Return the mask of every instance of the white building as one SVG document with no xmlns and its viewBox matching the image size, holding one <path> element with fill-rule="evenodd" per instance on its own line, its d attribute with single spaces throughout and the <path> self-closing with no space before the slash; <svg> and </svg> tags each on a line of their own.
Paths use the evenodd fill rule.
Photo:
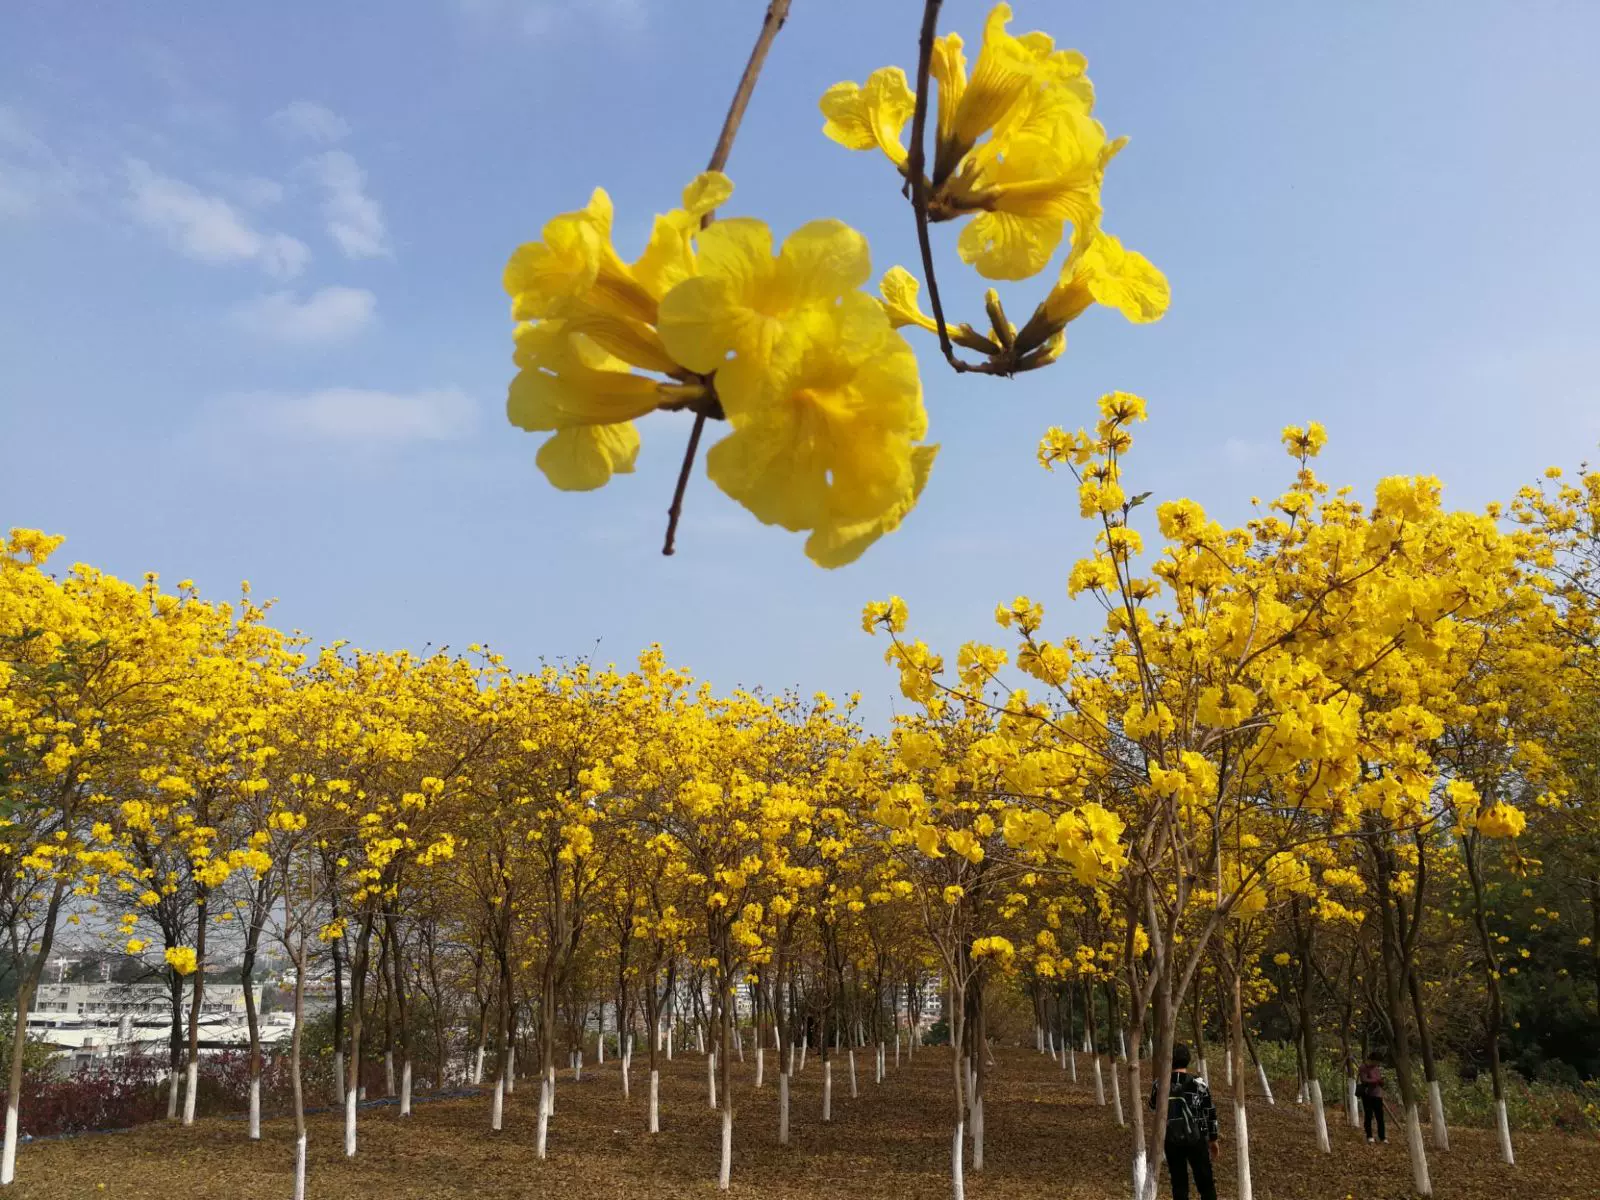
<svg viewBox="0 0 1600 1200">
<path fill-rule="evenodd" d="M 166 1053 L 171 1031 L 171 999 L 166 984 L 153 980 L 134 983 L 41 984 L 27 1020 L 29 1035 L 64 1054 L 69 1071 L 80 1069 L 100 1059 L 136 1053 L 159 1056 Z M 207 982 L 203 993 L 199 1021 L 199 1041 L 201 1053 L 249 1046 L 243 985 Z M 261 1043 L 271 1045 L 289 1036 L 293 1023 L 291 1014 L 275 1013 L 259 1017 Z M 185 1032 L 193 996 L 186 987 L 181 1011 Z M 258 1013 L 261 989 L 255 988 Z"/>
</svg>

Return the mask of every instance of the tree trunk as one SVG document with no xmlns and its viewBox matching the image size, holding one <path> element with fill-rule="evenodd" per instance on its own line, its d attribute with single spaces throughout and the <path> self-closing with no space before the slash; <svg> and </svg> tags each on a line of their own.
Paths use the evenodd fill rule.
<svg viewBox="0 0 1600 1200">
<path fill-rule="evenodd" d="M 1411 1050 L 1406 1011 L 1410 950 L 1400 935 L 1398 906 L 1392 890 L 1392 851 L 1385 842 L 1372 847 L 1376 864 L 1385 1001 L 1391 1028 L 1395 1073 L 1399 1082 L 1407 1131 L 1408 1151 L 1412 1166 L 1414 1191 L 1420 1196 L 1432 1196 L 1431 1182 L 1421 1130 L 1417 1092 L 1412 1071 Z"/>
<path fill-rule="evenodd" d="M 7 1103 L 3 1147 L 0 1153 L 0 1186 L 9 1186 L 14 1182 L 16 1153 L 19 1136 L 21 1095 L 23 1086 L 28 1013 L 52 945 L 60 908 L 68 886 L 63 880 L 58 880 L 48 907 L 38 950 L 29 962 L 16 994 L 16 1015 L 9 1067 Z"/>
<path fill-rule="evenodd" d="M 1473 894 L 1474 921 L 1485 965 L 1488 1006 L 1486 1027 L 1499 1147 L 1502 1161 L 1513 1166 L 1515 1161 L 1510 1135 L 1504 1091 L 1503 1071 L 1499 1051 L 1499 1040 L 1503 1019 L 1503 1008 L 1499 985 L 1499 968 L 1484 909 L 1482 880 L 1478 860 L 1477 834 L 1474 830 L 1462 843 Z"/>
<path fill-rule="evenodd" d="M 197 1095 L 199 1022 L 204 993 L 204 979 L 206 968 L 205 950 L 208 919 L 208 893 L 201 889 L 197 905 L 196 949 L 196 967 L 193 978 L 185 1070 L 185 1090 L 182 1123 L 186 1126 L 194 1124 Z"/>
</svg>

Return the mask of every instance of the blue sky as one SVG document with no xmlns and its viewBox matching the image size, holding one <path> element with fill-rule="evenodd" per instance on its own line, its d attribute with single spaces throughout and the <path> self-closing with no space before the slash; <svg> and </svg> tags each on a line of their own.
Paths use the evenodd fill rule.
<svg viewBox="0 0 1600 1200">
<path fill-rule="evenodd" d="M 902 593 L 917 631 L 945 650 L 991 634 L 993 605 L 1022 591 L 1043 602 L 1063 633 L 1090 622 L 1065 599 L 1065 575 L 1087 543 L 1070 483 L 1033 465 L 1046 426 L 1086 424 L 1102 391 L 1139 391 L 1152 407 L 1128 467 L 1134 488 L 1195 498 L 1226 519 L 1287 480 L 1279 427 L 1317 417 L 1331 430 L 1324 475 L 1365 488 L 1386 473 L 1436 472 L 1454 504 L 1477 507 L 1600 442 L 1598 72 L 1600 6 L 1584 3 L 1018 4 L 1017 29 L 1043 28 L 1087 54 L 1107 128 L 1133 138 L 1106 181 L 1106 226 L 1167 271 L 1175 299 L 1163 323 L 1139 328 L 1099 311 L 1076 323 L 1062 363 L 1017 381 L 956 378 L 919 342 L 933 438 L 944 445 L 928 494 L 902 530 L 836 573 L 811 567 L 796 537 L 762 526 L 696 475 L 675 559 L 657 552 L 687 419 L 647 419 L 639 472 L 585 496 L 553 492 L 532 464 L 538 441 L 504 423 L 511 331 L 499 273 L 511 249 L 601 183 L 613 194 L 624 256 L 705 161 L 764 6 L 756 0 L 416 0 L 398 5 L 131 4 L 8 4 L 0 54 L 0 522 L 67 534 L 65 555 L 132 576 L 151 568 L 225 595 L 243 578 L 278 601 L 280 624 L 377 647 L 489 641 L 521 665 L 590 651 L 624 661 L 651 640 L 717 684 L 866 691 L 871 714 L 886 713 L 894 679 L 856 623 L 864 600 Z M 891 63 L 913 67 L 919 7 L 908 0 L 795 0 L 729 164 L 738 191 L 726 212 L 763 217 L 779 231 L 832 215 L 867 233 L 877 269 L 915 261 L 914 227 L 887 162 L 825 141 L 815 99 L 830 84 Z M 936 229 L 950 308 L 977 317 L 982 288 L 955 260 L 950 226 Z M 975 41 L 986 5 L 950 0 L 943 23 Z"/>
</svg>

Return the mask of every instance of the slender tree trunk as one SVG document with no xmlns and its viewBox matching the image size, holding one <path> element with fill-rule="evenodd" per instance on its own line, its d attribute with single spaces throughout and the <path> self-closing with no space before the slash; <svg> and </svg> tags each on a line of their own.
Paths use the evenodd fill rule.
<svg viewBox="0 0 1600 1200">
<path fill-rule="evenodd" d="M 253 919 L 247 932 L 241 961 L 240 976 L 246 1013 L 248 1040 L 249 1099 L 248 1136 L 250 1140 L 260 1140 L 262 1057 L 258 1016 L 253 984 L 254 969 L 262 923 L 265 919 L 264 899 L 258 882 L 255 906 L 251 908 Z"/>
<path fill-rule="evenodd" d="M 7 1101 L 3 1147 L 0 1151 L 0 1186 L 9 1186 L 15 1181 L 15 1162 L 20 1129 L 20 1105 L 23 1086 L 27 1031 L 27 1017 L 52 946 L 61 905 L 67 889 L 66 881 L 58 880 L 49 903 L 38 949 L 28 963 L 16 995 L 16 1012 L 9 1067 Z"/>
<path fill-rule="evenodd" d="M 1235 1064 L 1232 1083 L 1235 1125 L 1237 1181 L 1238 1200 L 1253 1200 L 1253 1183 L 1251 1171 L 1249 1132 L 1246 1102 L 1246 1082 L 1243 1061 L 1244 1030 L 1240 973 L 1242 968 L 1238 962 L 1230 962 L 1231 994 L 1230 1018 L 1232 1044 L 1229 1051 Z"/>
<path fill-rule="evenodd" d="M 1499 1147 L 1502 1161 L 1511 1166 L 1515 1162 L 1504 1093 L 1503 1071 L 1499 1051 L 1499 1043 L 1503 1020 L 1503 1008 L 1500 990 L 1498 963 L 1484 908 L 1482 879 L 1478 858 L 1477 834 L 1474 830 L 1462 843 L 1472 889 L 1474 924 L 1479 937 L 1480 951 L 1484 958 L 1488 1004 L 1486 1028 Z"/>
<path fill-rule="evenodd" d="M 1413 1189 L 1420 1196 L 1432 1196 L 1431 1182 L 1421 1130 L 1417 1091 L 1412 1071 L 1411 1049 L 1406 1010 L 1408 997 L 1409 949 L 1401 938 L 1398 908 L 1392 887 L 1391 849 L 1386 843 L 1373 845 L 1378 891 L 1385 999 L 1391 1027 L 1395 1073 L 1400 1085 L 1413 1178 Z"/>
<path fill-rule="evenodd" d="M 205 951 L 208 920 L 208 893 L 202 889 L 199 895 L 197 906 L 196 953 L 196 968 L 193 976 L 185 1071 L 185 1091 L 183 1109 L 183 1125 L 192 1125 L 195 1118 L 198 1083 L 198 1046 L 200 1013 L 203 1004 L 206 963 Z"/>
</svg>

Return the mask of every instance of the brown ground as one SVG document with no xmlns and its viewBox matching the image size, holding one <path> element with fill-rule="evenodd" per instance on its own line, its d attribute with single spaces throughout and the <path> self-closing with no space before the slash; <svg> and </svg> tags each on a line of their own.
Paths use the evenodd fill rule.
<svg viewBox="0 0 1600 1200">
<path fill-rule="evenodd" d="M 661 1135 L 645 1135 L 647 1071 L 635 1068 L 633 1099 L 621 1101 L 616 1064 L 585 1072 L 581 1085 L 562 1079 L 547 1161 L 539 1163 L 532 1150 L 538 1088 L 524 1082 L 508 1101 L 504 1132 L 489 1132 L 487 1098 L 420 1104 L 405 1122 L 391 1106 L 362 1111 L 359 1157 L 345 1160 L 338 1113 L 311 1118 L 308 1195 L 315 1200 L 454 1200 L 460 1198 L 599 1200 L 634 1197 L 714 1197 L 720 1119 L 705 1106 L 703 1058 L 690 1053 L 663 1067 Z M 753 1091 L 753 1061 L 738 1068 L 733 1193 L 757 1200 L 868 1200 L 948 1197 L 948 1051 L 927 1050 L 879 1087 L 871 1082 L 870 1053 L 859 1056 L 860 1098 L 851 1102 L 842 1060 L 836 1065 L 834 1122 L 820 1123 L 821 1066 L 814 1054 L 794 1082 L 791 1146 L 777 1145 L 775 1075 L 760 1092 Z M 208 1120 L 187 1130 L 158 1123 L 129 1133 L 24 1145 L 19 1155 L 16 1200 L 72 1200 L 100 1196 L 148 1200 L 285 1200 L 292 1195 L 292 1122 L 268 1121 L 260 1144 L 249 1144 L 240 1121 Z M 1047 1059 L 1023 1050 L 999 1051 L 990 1082 L 986 1171 L 968 1176 L 968 1200 L 1118 1200 L 1126 1194 L 1127 1135 L 1095 1101 L 1085 1070 L 1076 1086 Z M 1260 1200 L 1399 1200 L 1411 1194 L 1403 1141 L 1370 1147 L 1329 1110 L 1335 1144 L 1332 1159 L 1316 1154 L 1307 1110 L 1251 1102 L 1255 1195 Z M 1600 1141 L 1552 1134 L 1518 1136 L 1516 1169 L 1498 1163 L 1491 1131 L 1452 1129 L 1452 1152 L 1431 1154 L 1435 1194 L 1443 1200 L 1592 1200 L 1600 1197 Z M 1229 1113 L 1225 1112 L 1219 1194 L 1236 1197 Z"/>
</svg>

